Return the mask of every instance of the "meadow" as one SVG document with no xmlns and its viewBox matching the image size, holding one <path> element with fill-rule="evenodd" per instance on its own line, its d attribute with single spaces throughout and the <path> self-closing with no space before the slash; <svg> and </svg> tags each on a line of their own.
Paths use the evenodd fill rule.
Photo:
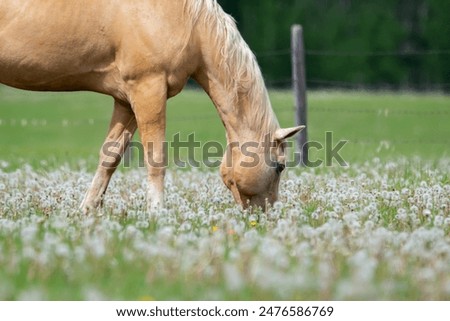
<svg viewBox="0 0 450 321">
<path fill-rule="evenodd" d="M 350 166 L 323 166 L 316 168 L 289 168 L 283 175 L 280 190 L 280 200 L 266 213 L 245 211 L 237 207 L 220 179 L 217 169 L 198 168 L 182 169 L 170 164 L 166 184 L 167 208 L 151 218 L 145 211 L 145 170 L 141 168 L 121 168 L 114 176 L 104 201 L 104 208 L 94 215 L 82 216 L 77 209 L 96 167 L 98 151 L 105 135 L 112 107 L 111 98 L 89 93 L 31 93 L 0 87 L 0 300 L 349 300 L 450 300 L 450 97 L 442 94 L 342 92 L 312 92 L 308 94 L 310 140 L 324 143 L 326 132 L 333 132 L 333 141 L 348 140 L 341 154 Z M 196 90 L 188 90 L 168 103 L 168 140 L 178 133 L 185 138 L 194 131 L 197 140 L 224 142 L 224 130 L 213 106 L 206 95 Z M 288 91 L 273 91 L 270 97 L 282 126 L 294 126 L 293 99 Z M 311 158 L 324 158 L 323 151 L 311 151 Z"/>
</svg>

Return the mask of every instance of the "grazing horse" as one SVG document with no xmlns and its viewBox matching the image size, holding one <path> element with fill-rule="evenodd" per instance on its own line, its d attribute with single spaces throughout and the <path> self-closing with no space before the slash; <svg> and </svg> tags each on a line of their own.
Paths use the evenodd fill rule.
<svg viewBox="0 0 450 321">
<path fill-rule="evenodd" d="M 99 207 L 110 180 L 134 132 L 138 129 L 144 148 L 149 181 L 147 194 L 149 210 L 163 206 L 165 166 L 154 166 L 165 162 L 164 148 L 166 121 L 166 101 L 180 92 L 190 77 L 197 81 L 211 98 L 225 127 L 228 146 L 241 146 L 249 142 L 261 142 L 269 136 L 271 148 L 255 147 L 250 155 L 239 148 L 228 148 L 223 157 L 232 162 L 222 162 L 220 173 L 225 184 L 231 191 L 236 201 L 245 207 L 249 205 L 265 207 L 277 200 L 280 173 L 284 166 L 283 141 L 300 131 L 303 127 L 281 129 L 274 114 L 260 69 L 253 54 L 241 36 L 233 19 L 223 11 L 216 0 L 37 0 L 0 1 L 0 83 L 25 90 L 46 91 L 94 91 L 114 97 L 114 109 L 105 144 L 114 144 L 116 153 L 113 159 L 101 152 L 98 168 L 80 208 L 85 212 Z M 241 165 L 255 157 L 261 160 L 251 166 Z M 271 158 L 272 163 L 264 161 Z"/>
</svg>

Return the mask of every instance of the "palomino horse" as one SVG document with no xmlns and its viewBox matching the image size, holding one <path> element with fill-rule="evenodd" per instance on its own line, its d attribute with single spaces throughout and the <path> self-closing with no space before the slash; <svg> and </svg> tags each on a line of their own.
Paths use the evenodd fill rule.
<svg viewBox="0 0 450 321">
<path fill-rule="evenodd" d="M 275 148 L 255 148 L 253 154 L 263 160 L 270 156 L 274 163 L 261 161 L 253 166 L 241 166 L 250 157 L 239 148 L 228 149 L 224 157 L 232 158 L 231 167 L 222 162 L 220 171 L 224 182 L 231 191 L 236 201 L 244 206 L 251 205 L 264 207 L 277 199 L 280 175 L 284 161 L 283 141 L 300 131 L 302 127 L 281 129 L 273 112 L 259 67 L 254 56 L 238 31 L 232 18 L 225 13 L 215 0 L 79 0 L 75 1 L 57 0 L 15 0 L 0 2 L 0 82 L 17 88 L 40 91 L 94 91 L 114 97 L 114 109 L 105 144 L 115 144 L 117 153 L 112 163 L 103 152 L 94 178 L 80 208 L 86 212 L 99 206 L 112 176 L 132 136 L 137 128 L 143 143 L 148 172 L 148 208 L 163 206 L 165 167 L 151 165 L 164 163 L 165 156 L 164 147 L 166 120 L 166 101 L 180 92 L 190 77 L 196 80 L 210 96 L 226 128 L 227 141 L 241 146 L 248 142 L 262 142 L 264 137 L 269 137 Z"/>
</svg>

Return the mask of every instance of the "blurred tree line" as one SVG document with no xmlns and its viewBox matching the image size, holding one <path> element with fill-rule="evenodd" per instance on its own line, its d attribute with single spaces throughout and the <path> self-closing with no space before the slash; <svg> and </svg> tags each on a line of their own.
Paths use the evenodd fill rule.
<svg viewBox="0 0 450 321">
<path fill-rule="evenodd" d="M 274 86 L 289 86 L 289 78 L 291 74 L 290 54 L 286 49 L 290 48 L 290 29 L 292 24 L 298 23 L 303 26 L 305 39 L 308 86 L 312 87 L 332 85 L 343 86 L 351 84 L 360 85 L 364 87 L 389 88 L 438 89 L 450 90 L 450 0 L 248 0 L 218 0 L 224 9 L 236 19 L 241 33 L 257 56 L 268 84 Z"/>
</svg>

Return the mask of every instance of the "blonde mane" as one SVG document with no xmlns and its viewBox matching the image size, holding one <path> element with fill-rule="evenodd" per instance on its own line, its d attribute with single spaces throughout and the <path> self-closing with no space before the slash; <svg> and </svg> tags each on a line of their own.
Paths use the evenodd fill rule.
<svg viewBox="0 0 450 321">
<path fill-rule="evenodd" d="M 272 133 L 279 128 L 279 123 L 273 111 L 261 71 L 255 56 L 239 32 L 235 21 L 230 15 L 226 14 L 216 0 L 185 0 L 185 11 L 192 20 L 193 28 L 198 23 L 203 24 L 210 33 L 210 37 L 213 41 L 212 45 L 218 48 L 216 58 L 219 63 L 220 68 L 224 69 L 225 78 L 224 80 L 226 88 L 230 93 L 234 93 L 234 106 L 237 107 L 238 94 L 245 94 L 251 105 L 251 110 L 244 111 L 247 116 L 254 121 L 254 124 L 263 136 L 267 133 Z M 236 110 L 238 113 L 242 111 Z"/>
</svg>

